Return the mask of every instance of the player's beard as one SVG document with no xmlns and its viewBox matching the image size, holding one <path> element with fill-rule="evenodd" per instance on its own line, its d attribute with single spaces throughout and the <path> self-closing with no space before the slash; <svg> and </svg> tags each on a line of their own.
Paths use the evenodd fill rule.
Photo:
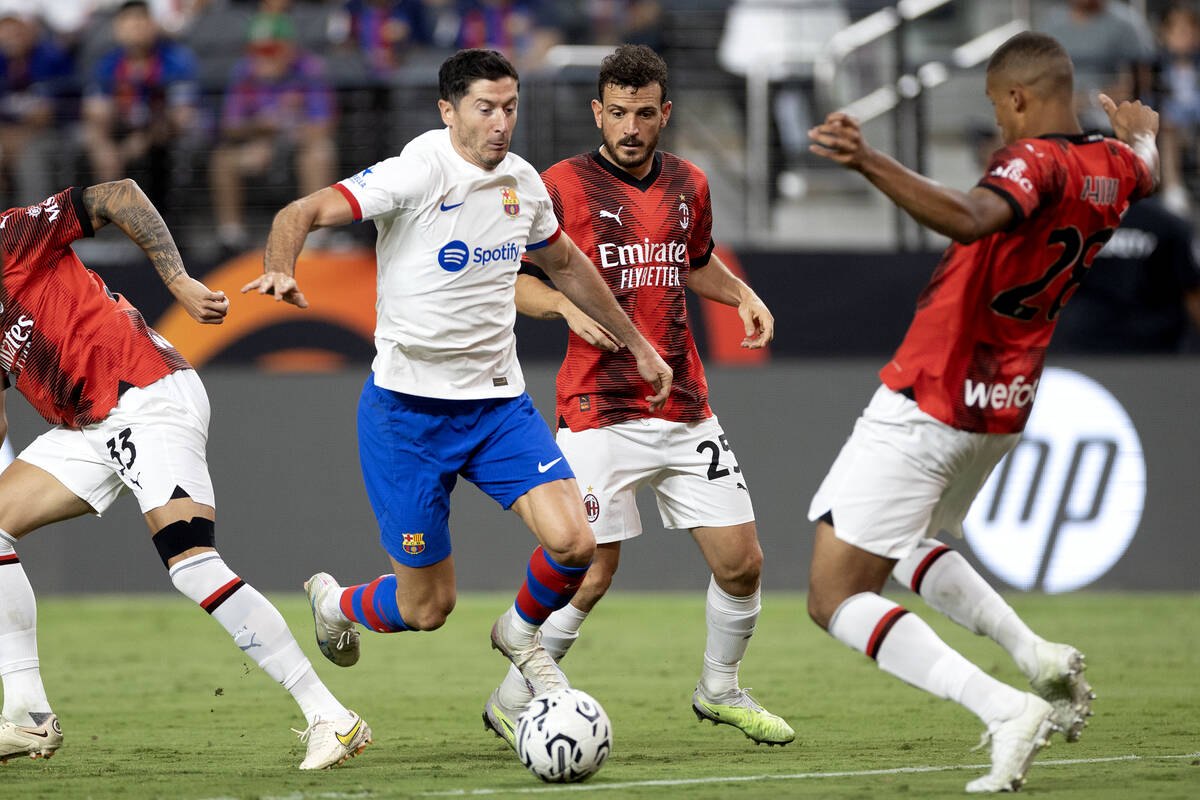
<svg viewBox="0 0 1200 800">
<path fill-rule="evenodd" d="M 485 140 L 477 152 L 482 163 L 489 169 L 495 168 L 503 161 L 507 154 L 510 142 L 505 142 L 504 149 L 498 152 L 490 146 L 491 143 Z"/>
<path fill-rule="evenodd" d="M 630 137 L 620 138 L 611 140 L 605 139 L 605 148 L 612 159 L 617 165 L 627 170 L 637 169 L 644 165 L 653 155 L 656 149 L 659 138 L 657 129 L 649 138 L 644 140 Z M 633 155 L 625 155 L 620 149 L 621 145 L 626 144 L 636 145 L 644 143 L 644 148 Z"/>
</svg>

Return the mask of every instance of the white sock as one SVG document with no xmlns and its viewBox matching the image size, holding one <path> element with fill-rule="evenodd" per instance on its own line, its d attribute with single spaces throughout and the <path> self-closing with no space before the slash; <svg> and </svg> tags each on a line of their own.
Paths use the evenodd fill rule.
<svg viewBox="0 0 1200 800">
<path fill-rule="evenodd" d="M 756 589 L 754 593 L 745 597 L 732 596 L 719 587 L 714 576 L 710 576 L 706 600 L 707 637 L 700 682 L 701 694 L 708 700 L 719 701 L 738 690 L 738 667 L 746 652 L 761 609 L 760 591 Z"/>
<path fill-rule="evenodd" d="M 3 718 L 20 725 L 40 725 L 52 712 L 42 683 L 36 641 L 36 606 L 34 593 L 13 546 L 17 540 L 0 530 L 0 610 L 0 673 L 3 683 Z"/>
<path fill-rule="evenodd" d="M 553 612 L 541 626 L 541 642 L 546 651 L 557 661 L 561 660 L 579 635 L 579 629 L 589 612 L 583 611 L 569 603 L 565 606 Z M 499 699 L 501 704 L 510 709 L 520 709 L 527 705 L 533 696 L 519 670 L 511 665 L 499 688 Z"/>
<path fill-rule="evenodd" d="M 216 552 L 205 552 L 177 563 L 170 570 L 170 577 L 176 588 L 211 614 L 233 637 L 234 643 L 258 664 L 263 670 L 292 694 L 310 724 L 317 719 L 338 719 L 350 716 L 350 712 L 335 698 L 318 678 L 278 611 L 264 596 L 233 573 Z"/>
<path fill-rule="evenodd" d="M 839 606 L 830 623 L 829 632 L 845 644 L 876 659 L 880 668 L 904 681 L 933 695 L 959 703 L 977 715 L 988 726 L 1018 714 L 1024 707 L 1024 693 L 992 678 L 951 648 L 922 620 L 902 607 L 872 592 L 863 592 L 847 599 Z"/>
<path fill-rule="evenodd" d="M 933 539 L 926 539 L 911 555 L 898 562 L 892 573 L 896 580 L 918 593 L 932 607 L 951 620 L 977 634 L 987 636 L 1004 648 L 1027 677 L 1034 677 L 1038 664 L 1034 646 L 1044 640 L 1033 632 L 1004 600 L 970 565 L 962 555 Z"/>
<path fill-rule="evenodd" d="M 565 606 L 553 612 L 541 626 L 541 641 L 543 646 L 552 657 L 557 661 L 562 659 L 578 637 L 581 625 L 586 619 L 589 612 L 583 611 L 569 603 Z"/>
<path fill-rule="evenodd" d="M 511 606 L 506 613 L 507 621 L 506 623 L 512 635 L 513 643 L 522 647 L 532 644 L 540 626 L 526 621 L 517 613 L 515 606 Z"/>
</svg>

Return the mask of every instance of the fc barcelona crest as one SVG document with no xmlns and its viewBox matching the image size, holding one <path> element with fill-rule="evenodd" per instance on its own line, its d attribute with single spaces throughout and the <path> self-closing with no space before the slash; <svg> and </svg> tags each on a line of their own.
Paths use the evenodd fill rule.
<svg viewBox="0 0 1200 800">
<path fill-rule="evenodd" d="M 520 211 L 519 199 L 514 189 L 505 187 L 501 191 L 503 208 L 506 214 L 511 217 L 518 216 Z"/>
<path fill-rule="evenodd" d="M 404 552 L 410 555 L 416 555 L 422 553 L 425 548 L 424 535 L 422 531 L 415 533 L 402 533 L 402 548 Z"/>
</svg>

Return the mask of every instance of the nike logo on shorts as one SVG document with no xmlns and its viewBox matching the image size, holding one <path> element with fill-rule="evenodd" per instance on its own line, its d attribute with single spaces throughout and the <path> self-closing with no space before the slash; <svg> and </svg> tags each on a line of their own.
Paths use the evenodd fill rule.
<svg viewBox="0 0 1200 800">
<path fill-rule="evenodd" d="M 544 465 L 539 461 L 538 465 L 538 469 L 539 473 L 544 473 L 547 471 L 564 458 L 561 456 Z"/>
<path fill-rule="evenodd" d="M 448 205 L 443 202 L 440 205 L 440 210 L 444 212 L 449 211 L 462 205 L 466 202 L 463 201 L 456 204 Z"/>
</svg>

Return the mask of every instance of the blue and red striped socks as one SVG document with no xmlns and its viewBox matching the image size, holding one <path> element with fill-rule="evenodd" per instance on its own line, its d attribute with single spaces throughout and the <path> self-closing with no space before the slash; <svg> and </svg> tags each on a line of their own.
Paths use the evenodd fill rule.
<svg viewBox="0 0 1200 800">
<path fill-rule="evenodd" d="M 567 605 L 582 583 L 589 566 L 570 567 L 559 564 L 549 557 L 539 545 L 531 556 L 527 570 L 527 577 L 518 594 L 514 606 L 519 616 L 528 623 L 539 626 L 555 611 Z"/>
<path fill-rule="evenodd" d="M 374 631 L 384 633 L 410 630 L 401 617 L 396 597 L 397 583 L 395 574 L 386 574 L 369 583 L 343 588 L 339 603 L 340 610 L 349 620 L 362 624 Z"/>
</svg>

